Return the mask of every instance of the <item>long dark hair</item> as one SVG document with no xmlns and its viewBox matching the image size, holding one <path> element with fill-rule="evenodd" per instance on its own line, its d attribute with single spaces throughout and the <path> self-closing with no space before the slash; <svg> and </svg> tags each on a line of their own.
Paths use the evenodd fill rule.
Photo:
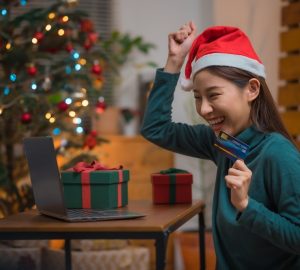
<svg viewBox="0 0 300 270">
<path fill-rule="evenodd" d="M 264 78 L 258 76 L 246 71 L 237 68 L 224 66 L 213 66 L 205 68 L 207 71 L 213 74 L 221 77 L 230 81 L 240 88 L 245 88 L 251 78 L 256 78 L 260 83 L 260 92 L 257 98 L 252 102 L 250 114 L 251 121 L 255 125 L 257 129 L 263 132 L 277 132 L 281 134 L 289 140 L 296 146 L 294 140 L 290 135 L 285 127 L 278 111 L 274 100 L 272 96 Z"/>
</svg>

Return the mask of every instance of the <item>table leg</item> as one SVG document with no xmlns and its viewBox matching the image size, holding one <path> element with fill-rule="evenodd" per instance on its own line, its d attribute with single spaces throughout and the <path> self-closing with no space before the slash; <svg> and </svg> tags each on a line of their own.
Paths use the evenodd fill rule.
<svg viewBox="0 0 300 270">
<path fill-rule="evenodd" d="M 71 251 L 71 240 L 69 239 L 65 239 L 65 267 L 66 265 L 65 269 L 68 270 L 72 270 Z"/>
<path fill-rule="evenodd" d="M 205 248 L 205 228 L 204 215 L 203 211 L 198 214 L 199 221 L 198 219 L 199 225 L 199 247 L 200 265 L 200 270 L 204 270 L 206 269 L 206 265 Z"/>
<path fill-rule="evenodd" d="M 166 265 L 166 254 L 168 238 L 169 234 L 167 233 L 163 233 L 157 238 L 155 243 L 156 245 L 156 270 L 164 270 Z"/>
</svg>

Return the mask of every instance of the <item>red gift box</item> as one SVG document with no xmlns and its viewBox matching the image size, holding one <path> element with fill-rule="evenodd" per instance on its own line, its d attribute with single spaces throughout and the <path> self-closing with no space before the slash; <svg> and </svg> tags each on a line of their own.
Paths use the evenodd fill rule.
<svg viewBox="0 0 300 270">
<path fill-rule="evenodd" d="M 187 203 L 191 203 L 192 199 L 192 186 L 193 178 L 192 174 L 186 171 L 174 168 L 170 168 L 170 169 L 162 171 L 159 173 L 153 173 L 151 176 L 152 184 L 152 188 L 153 202 L 156 204 L 164 204 Z"/>
</svg>

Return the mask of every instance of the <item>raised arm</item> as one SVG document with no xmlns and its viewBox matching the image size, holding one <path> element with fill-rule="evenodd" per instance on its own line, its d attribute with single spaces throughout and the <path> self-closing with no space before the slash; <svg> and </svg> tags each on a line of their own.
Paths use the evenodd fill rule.
<svg viewBox="0 0 300 270">
<path fill-rule="evenodd" d="M 179 73 L 191 46 L 195 38 L 196 30 L 194 23 L 190 22 L 182 26 L 177 32 L 169 34 L 168 39 L 168 46 L 169 50 L 166 64 L 164 69 L 158 69 L 156 75 L 155 81 L 149 97 L 147 107 L 145 111 L 141 133 L 146 139 L 162 147 L 175 152 L 195 157 L 215 160 L 215 155 L 213 147 L 214 134 L 208 126 L 202 125 L 198 125 L 194 126 L 181 123 L 176 123 L 172 122 L 172 104 L 174 95 L 174 91 L 179 77 Z"/>
</svg>

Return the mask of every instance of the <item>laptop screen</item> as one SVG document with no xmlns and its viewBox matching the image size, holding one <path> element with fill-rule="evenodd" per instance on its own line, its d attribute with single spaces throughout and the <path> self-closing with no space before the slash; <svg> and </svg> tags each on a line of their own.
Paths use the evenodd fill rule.
<svg viewBox="0 0 300 270">
<path fill-rule="evenodd" d="M 24 149 L 26 157 L 28 161 L 29 171 L 36 205 L 39 211 L 43 213 L 53 213 L 59 215 L 66 215 L 66 210 L 64 204 L 63 193 L 59 170 L 57 163 L 55 150 L 52 138 L 50 137 L 32 137 L 24 139 Z"/>
</svg>

